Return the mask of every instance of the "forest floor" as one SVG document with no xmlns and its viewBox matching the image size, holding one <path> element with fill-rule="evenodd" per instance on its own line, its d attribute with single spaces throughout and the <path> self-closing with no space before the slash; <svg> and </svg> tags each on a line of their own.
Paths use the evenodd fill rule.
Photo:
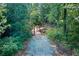
<svg viewBox="0 0 79 59">
<path fill-rule="evenodd" d="M 24 48 L 15 55 L 18 56 L 47 56 L 45 55 L 50 56 L 64 56 L 64 54 L 60 53 L 57 48 L 56 44 L 53 42 L 51 43 L 48 38 L 44 35 L 41 34 L 41 31 L 40 33 L 36 27 L 35 34 L 32 38 L 32 40 L 28 42 L 26 40 L 24 43 Z"/>
<path fill-rule="evenodd" d="M 16 56 L 26 56 L 26 52 L 28 44 L 28 41 L 26 41 L 23 43 L 24 47 L 22 50 L 18 51 L 19 52 L 14 55 Z"/>
</svg>

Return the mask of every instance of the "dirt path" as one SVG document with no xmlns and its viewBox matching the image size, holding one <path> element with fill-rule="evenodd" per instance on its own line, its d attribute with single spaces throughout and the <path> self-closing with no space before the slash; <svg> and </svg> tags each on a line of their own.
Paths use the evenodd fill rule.
<svg viewBox="0 0 79 59">
<path fill-rule="evenodd" d="M 39 27 L 35 27 L 34 31 L 35 29 L 34 33 L 35 31 L 34 35 L 31 40 L 28 44 L 27 51 L 26 49 L 26 54 L 30 56 L 52 56 L 53 54 L 53 56 L 57 54 L 55 54 L 56 50 L 55 52 L 56 48 L 56 45 L 53 44 L 53 46 L 50 41 L 47 37 L 48 36 L 42 35 L 42 32 L 41 34 L 42 31 L 41 32 L 38 30 L 42 30 L 44 29 L 44 27 L 40 27 L 39 29 Z"/>
<path fill-rule="evenodd" d="M 55 53 L 55 48 L 50 46 L 52 45 L 51 44 L 49 40 L 46 36 L 40 35 L 37 35 L 33 36 L 31 41 L 30 41 L 28 45 L 28 49 L 26 51 L 28 56 L 50 56 L 55 55 L 54 51 Z"/>
<path fill-rule="evenodd" d="M 38 28 L 35 28 L 35 35 L 32 37 L 30 42 L 25 41 L 24 44 L 24 49 L 20 51 L 15 55 L 18 56 L 50 56 L 59 55 L 57 56 L 61 55 L 60 56 L 64 54 L 60 54 L 57 50 L 56 48 L 57 48 L 55 44 L 53 42 L 52 45 L 48 38 L 44 35 L 41 34 L 41 32 L 39 32 Z"/>
</svg>

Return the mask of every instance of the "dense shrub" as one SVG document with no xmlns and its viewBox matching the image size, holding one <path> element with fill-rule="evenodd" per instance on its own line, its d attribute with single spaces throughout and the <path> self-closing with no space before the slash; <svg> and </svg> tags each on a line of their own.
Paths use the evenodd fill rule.
<svg viewBox="0 0 79 59">
<path fill-rule="evenodd" d="M 57 30 L 52 28 L 51 28 L 46 31 L 47 35 L 50 39 L 55 39 L 56 38 Z"/>
<path fill-rule="evenodd" d="M 9 44 L 4 44 L 2 48 L 2 55 L 11 55 L 15 53 L 17 50 L 18 52 L 18 45 L 17 47 L 16 43 L 10 42 L 7 43 Z"/>
<path fill-rule="evenodd" d="M 15 55 L 15 53 L 19 51 L 19 50 L 23 48 L 23 42 L 29 40 L 27 39 L 31 37 L 31 27 L 29 23 L 29 21 L 27 17 L 27 13 L 28 15 L 27 10 L 28 12 L 27 8 L 27 4 L 5 4 L 6 6 L 7 13 L 6 13 L 5 17 L 0 19 L 1 20 L 2 20 L 0 23 L 3 23 L 1 24 L 0 25 L 0 30 L 2 33 L 4 31 L 3 35 L 0 33 L 2 37 L 1 39 L 0 37 L 0 55 L 5 55 L 10 56 L 11 55 Z M 7 32 L 6 29 L 7 27 L 8 26 L 9 26 L 8 24 L 10 24 L 10 26 L 8 30 L 7 28 Z M 0 16 L 1 17 L 3 17 L 5 15 L 1 14 Z M 4 12 L 0 10 L 1 13 L 2 13 Z M 2 29 L 4 30 L 2 30 L 1 31 L 1 27 Z M 6 27 L 5 29 L 4 29 L 3 28 Z M 2 8 L 1 5 L 0 7 Z M 8 35 L 5 35 L 6 34 Z"/>
<path fill-rule="evenodd" d="M 15 38 L 15 37 L 8 37 L 4 39 L 4 41 L 2 42 L 2 45 L 0 45 L 0 51 L 1 52 L 0 55 L 7 55 L 8 56 L 8 55 L 14 55 L 17 51 L 23 48 L 23 42 L 19 41 L 19 39 L 21 40 L 21 38 L 18 38 L 17 37 Z M 6 40 L 7 39 L 7 40 Z"/>
<path fill-rule="evenodd" d="M 63 34 L 61 33 L 63 32 L 55 28 L 51 28 L 47 30 L 46 29 L 46 33 L 49 39 L 54 40 L 60 40 L 61 39 Z"/>
</svg>

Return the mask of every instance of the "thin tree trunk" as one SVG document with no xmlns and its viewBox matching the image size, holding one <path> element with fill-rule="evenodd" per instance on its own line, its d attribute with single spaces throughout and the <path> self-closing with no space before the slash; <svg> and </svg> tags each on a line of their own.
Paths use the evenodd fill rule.
<svg viewBox="0 0 79 59">
<path fill-rule="evenodd" d="M 67 10 L 68 9 L 64 8 L 64 31 L 65 39 L 68 40 L 67 35 L 67 18 L 66 20 L 67 14 Z"/>
</svg>

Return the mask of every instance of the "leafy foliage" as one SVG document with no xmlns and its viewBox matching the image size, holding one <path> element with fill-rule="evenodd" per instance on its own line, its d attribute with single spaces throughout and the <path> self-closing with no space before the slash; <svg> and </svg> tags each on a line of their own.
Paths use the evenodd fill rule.
<svg viewBox="0 0 79 59">
<path fill-rule="evenodd" d="M 31 27 L 30 27 L 29 23 L 28 24 L 29 21 L 27 16 L 28 10 L 27 10 L 28 4 L 4 4 L 8 6 L 5 7 L 7 11 L 7 14 L 5 14 L 5 17 L 3 15 L 1 16 L 2 17 L 1 20 L 3 20 L 1 21 L 1 25 L 4 26 L 3 28 L 4 28 L 3 30 L 0 29 L 2 33 L 4 29 L 5 32 L 4 32 L 4 34 L 6 33 L 6 29 L 8 27 L 4 28 L 5 26 L 9 26 L 7 24 L 10 24 L 11 25 L 10 28 L 7 30 L 7 35 L 8 35 L 8 37 L 5 35 L 6 36 L 2 38 L 0 43 L 1 45 L 0 45 L 0 51 L 1 52 L 0 55 L 14 55 L 16 52 L 23 48 L 23 43 L 25 40 L 28 40 L 28 38 L 30 38 L 31 37 Z M 3 13 L 3 11 L 0 12 Z M 3 9 L 3 10 L 5 10 Z M 6 18 L 8 18 L 6 19 Z M 1 26 L 0 27 L 1 28 Z M 2 7 L 1 7 L 2 8 Z M 10 34 L 10 35 L 9 35 Z"/>
<path fill-rule="evenodd" d="M 48 29 L 47 29 L 46 33 L 48 37 L 52 40 L 58 41 L 65 46 L 67 47 L 65 48 L 69 48 L 74 51 L 74 55 L 79 55 L 78 52 L 79 54 L 79 43 L 78 45 L 79 41 L 79 10 L 78 8 L 79 4 L 70 3 L 66 4 L 68 3 L 61 4 L 53 3 L 55 4 L 42 3 L 36 4 L 38 3 L 32 4 L 34 3 L 30 4 L 24 4 L 20 3 L 18 4 L 14 3 L 14 4 L 12 3 L 10 4 L 0 4 L 0 55 L 13 55 L 19 50 L 23 48 L 23 42 L 29 38 L 31 37 L 31 31 L 32 27 L 38 25 L 42 26 L 43 25 L 48 25 L 52 27 Z"/>
<path fill-rule="evenodd" d="M 8 11 L 5 9 L 5 5 L 4 4 L 0 4 L 0 38 L 1 36 L 10 25 L 11 24 L 7 24 L 7 20 L 5 16 L 5 13 Z"/>
</svg>

